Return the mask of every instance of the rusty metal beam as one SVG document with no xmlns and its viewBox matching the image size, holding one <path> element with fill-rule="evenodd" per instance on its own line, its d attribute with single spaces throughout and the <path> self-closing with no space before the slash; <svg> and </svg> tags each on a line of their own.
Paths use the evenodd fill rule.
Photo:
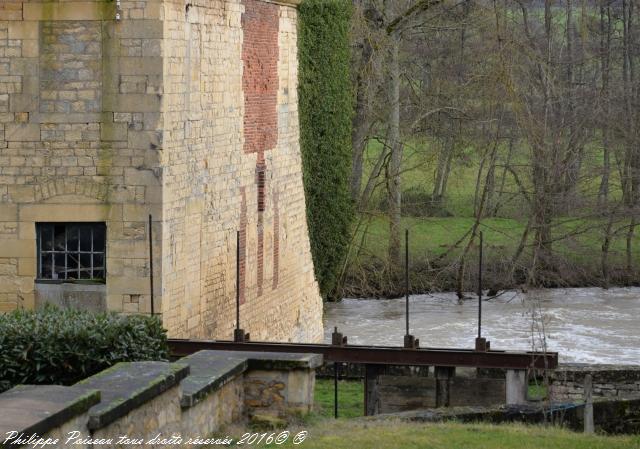
<svg viewBox="0 0 640 449">
<path fill-rule="evenodd" d="M 185 356 L 201 350 L 214 350 L 270 352 L 307 353 L 323 354 L 325 361 L 386 365 L 436 366 L 492 368 L 515 369 L 542 368 L 555 369 L 558 364 L 558 353 L 522 352 L 489 350 L 485 352 L 465 349 L 432 348 L 406 349 L 397 347 L 287 343 L 248 342 L 240 343 L 223 341 L 169 339 L 169 345 L 172 356 L 177 357 Z"/>
</svg>

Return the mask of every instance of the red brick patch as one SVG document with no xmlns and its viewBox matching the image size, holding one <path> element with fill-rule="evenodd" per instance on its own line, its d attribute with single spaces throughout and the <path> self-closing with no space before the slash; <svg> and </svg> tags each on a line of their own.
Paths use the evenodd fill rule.
<svg viewBox="0 0 640 449">
<path fill-rule="evenodd" d="M 245 105 L 244 128 L 245 141 L 244 150 L 247 154 L 256 152 L 261 155 L 266 151 L 273 149 L 277 143 L 277 103 L 278 81 L 278 61 L 279 5 L 256 0 L 242 0 L 245 10 L 242 16 L 242 24 L 244 36 L 243 41 L 242 58 L 244 63 L 243 82 L 244 101 Z"/>
</svg>

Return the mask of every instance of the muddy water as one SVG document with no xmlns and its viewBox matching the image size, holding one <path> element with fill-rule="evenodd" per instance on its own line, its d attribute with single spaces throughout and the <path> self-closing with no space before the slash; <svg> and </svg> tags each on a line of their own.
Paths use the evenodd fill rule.
<svg viewBox="0 0 640 449">
<path fill-rule="evenodd" d="M 618 288 L 606 290 L 595 288 L 577 289 L 550 289 L 531 291 L 527 293 L 507 292 L 483 303 L 483 336 L 490 340 L 492 349 L 511 349 L 526 350 L 546 348 L 560 353 L 560 362 L 640 364 L 640 288 Z M 339 303 L 325 305 L 325 341 L 330 342 L 334 325 L 349 338 L 349 343 L 391 346 L 401 346 L 405 331 L 404 298 L 388 300 L 346 299 Z M 411 333 L 420 339 L 420 347 L 455 347 L 472 348 L 477 334 L 477 299 L 473 298 L 459 303 L 455 294 L 440 293 L 431 295 L 415 295 L 410 298 Z"/>
</svg>

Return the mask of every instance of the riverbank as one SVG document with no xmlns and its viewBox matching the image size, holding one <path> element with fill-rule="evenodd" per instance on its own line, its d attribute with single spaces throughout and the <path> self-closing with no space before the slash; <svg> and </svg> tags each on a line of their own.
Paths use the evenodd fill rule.
<svg viewBox="0 0 640 449">
<path fill-rule="evenodd" d="M 528 287 L 549 288 L 639 286 L 640 271 L 634 262 L 640 257 L 640 236 L 633 236 L 631 250 L 631 267 L 628 266 L 626 239 L 621 233 L 610 240 L 606 256 L 603 260 L 602 240 L 604 224 L 596 220 L 567 219 L 556 227 L 554 233 L 557 237 L 551 256 L 544 266 L 537 264 L 535 272 L 531 271 L 534 257 L 533 244 L 528 238 L 520 251 L 518 251 L 526 224 L 516 219 L 506 218 L 483 219 L 479 228 L 484 237 L 483 256 L 483 284 L 485 289 L 494 291 Z M 410 265 L 410 294 L 450 291 L 477 291 L 478 254 L 479 250 L 477 239 L 462 259 L 464 248 L 475 219 L 460 217 L 407 217 L 402 219 L 402 227 L 410 231 L 409 251 Z M 383 217 L 376 217 L 359 227 L 349 262 L 345 271 L 343 285 L 337 297 L 393 298 L 405 294 L 403 259 L 401 267 L 388 264 L 388 221 Z M 404 255 L 404 241 L 400 252 Z M 464 262 L 464 270 L 459 268 Z"/>
</svg>

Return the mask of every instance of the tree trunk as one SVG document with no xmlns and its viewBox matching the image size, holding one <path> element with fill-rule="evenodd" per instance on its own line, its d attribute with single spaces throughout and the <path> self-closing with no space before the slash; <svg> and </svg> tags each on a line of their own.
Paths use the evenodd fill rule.
<svg viewBox="0 0 640 449">
<path fill-rule="evenodd" d="M 390 56 L 389 105 L 390 109 L 389 116 L 389 136 L 388 140 L 391 153 L 388 171 L 388 197 L 390 226 L 389 233 L 389 246 L 388 250 L 391 266 L 400 267 L 401 214 L 401 170 L 403 146 L 400 140 L 400 78 L 399 55 L 399 37 L 393 32 L 390 36 L 391 43 Z"/>
</svg>

